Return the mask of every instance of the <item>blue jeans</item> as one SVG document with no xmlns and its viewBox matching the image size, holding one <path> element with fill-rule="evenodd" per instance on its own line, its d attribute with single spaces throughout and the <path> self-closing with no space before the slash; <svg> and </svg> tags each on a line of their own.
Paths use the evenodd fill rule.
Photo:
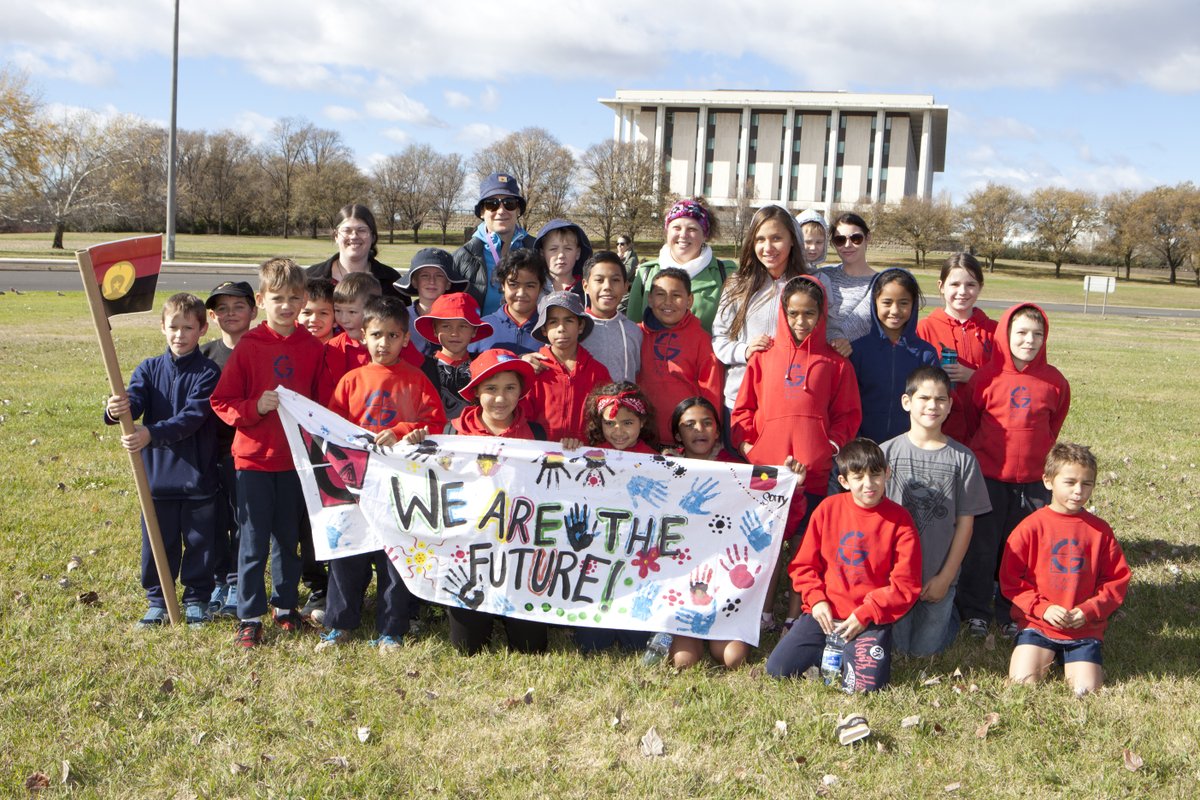
<svg viewBox="0 0 1200 800">
<path fill-rule="evenodd" d="M 914 657 L 927 657 L 941 652 L 952 644 L 957 635 L 958 623 L 952 622 L 956 589 L 952 585 L 940 601 L 933 603 L 918 600 L 912 609 L 892 626 L 893 647 L 897 652 Z"/>
<path fill-rule="evenodd" d="M 268 601 L 263 578 L 269 554 L 271 563 L 272 592 L 270 605 L 284 612 L 297 608 L 300 571 L 300 558 L 298 552 L 298 533 L 301 515 L 306 514 L 300 481 L 295 471 L 269 472 L 249 470 L 237 470 L 236 477 L 240 539 L 238 562 L 238 617 L 244 620 L 260 617 L 268 611 Z"/>
</svg>

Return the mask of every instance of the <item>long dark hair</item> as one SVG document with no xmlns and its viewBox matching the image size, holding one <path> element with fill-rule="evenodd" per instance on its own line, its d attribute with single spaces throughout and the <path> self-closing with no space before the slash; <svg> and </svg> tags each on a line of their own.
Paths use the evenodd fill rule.
<svg viewBox="0 0 1200 800">
<path fill-rule="evenodd" d="M 789 212 L 777 205 L 768 205 L 758 210 L 752 220 L 750 230 L 742 246 L 738 270 L 730 278 L 721 294 L 721 304 L 729 304 L 736 310 L 727 335 L 731 338 L 738 338 L 744 327 L 751 299 L 770 279 L 770 275 L 758 258 L 755 249 L 755 238 L 759 230 L 769 221 L 776 221 L 788 231 L 792 242 L 784 275 L 789 278 L 809 274 L 803 258 L 803 244 L 800 239 L 794 219 Z"/>
</svg>

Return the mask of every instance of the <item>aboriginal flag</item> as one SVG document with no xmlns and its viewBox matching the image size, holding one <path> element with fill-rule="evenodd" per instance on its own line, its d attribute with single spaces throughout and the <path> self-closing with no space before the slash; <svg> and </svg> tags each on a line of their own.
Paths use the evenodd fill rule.
<svg viewBox="0 0 1200 800">
<path fill-rule="evenodd" d="M 162 262 L 162 235 L 152 235 L 97 245 L 88 249 L 97 283 L 100 288 L 106 317 L 122 314 L 148 311 L 153 308 L 156 285 Z"/>
</svg>

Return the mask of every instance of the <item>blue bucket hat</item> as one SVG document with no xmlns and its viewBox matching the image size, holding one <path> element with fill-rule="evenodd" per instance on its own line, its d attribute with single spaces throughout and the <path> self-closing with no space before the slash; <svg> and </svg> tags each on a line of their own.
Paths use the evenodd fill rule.
<svg viewBox="0 0 1200 800">
<path fill-rule="evenodd" d="M 431 247 L 422 249 L 413 256 L 408 271 L 398 280 L 393 284 L 397 290 L 407 295 L 416 296 L 418 291 L 412 282 L 413 278 L 420 269 L 427 268 L 439 269 L 446 277 L 449 283 L 447 293 L 460 292 L 466 291 L 469 283 L 466 279 L 457 279 L 453 277 L 455 271 L 452 254 L 440 248 Z"/>
<path fill-rule="evenodd" d="M 566 309 L 581 319 L 581 327 L 578 341 L 582 342 L 594 329 L 594 322 L 591 316 L 585 313 L 583 302 L 579 296 L 570 291 L 557 291 L 543 296 L 539 304 L 537 322 L 535 327 L 531 333 L 534 338 L 544 343 L 549 343 L 544 330 L 548 320 L 549 308 L 556 306 Z"/>
<path fill-rule="evenodd" d="M 516 197 L 520 202 L 520 213 L 524 214 L 526 210 L 526 201 L 521 192 L 519 184 L 516 178 L 509 174 L 503 173 L 492 173 L 481 181 L 480 186 L 479 198 L 474 208 L 475 217 L 481 217 L 482 204 L 484 200 L 494 197 Z"/>
</svg>

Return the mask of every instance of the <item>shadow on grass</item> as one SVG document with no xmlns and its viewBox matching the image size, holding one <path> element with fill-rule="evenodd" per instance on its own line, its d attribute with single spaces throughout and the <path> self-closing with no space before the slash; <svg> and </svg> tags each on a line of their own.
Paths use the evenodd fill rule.
<svg viewBox="0 0 1200 800">
<path fill-rule="evenodd" d="M 1200 582 L 1186 577 L 1167 583 L 1136 581 L 1131 583 L 1123 606 L 1112 618 L 1105 635 L 1105 668 L 1112 680 L 1151 675 L 1166 675 L 1186 679 L 1195 679 L 1200 661 L 1200 634 L 1195 625 L 1200 609 Z"/>
<path fill-rule="evenodd" d="M 1145 566 L 1165 562 L 1191 562 L 1200 560 L 1200 545 L 1184 544 L 1157 539 L 1131 540 L 1121 544 L 1127 560 L 1131 567 Z"/>
</svg>

